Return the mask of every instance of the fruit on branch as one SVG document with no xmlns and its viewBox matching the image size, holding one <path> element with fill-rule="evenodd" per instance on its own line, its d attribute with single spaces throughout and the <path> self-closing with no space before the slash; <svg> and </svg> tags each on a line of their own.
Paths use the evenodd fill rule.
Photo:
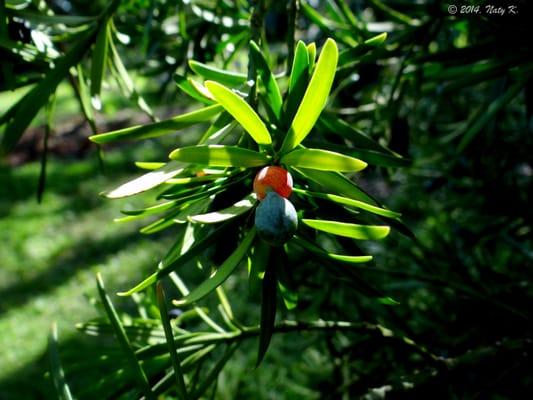
<svg viewBox="0 0 533 400">
<path fill-rule="evenodd" d="M 294 207 L 290 201 L 282 197 L 273 191 L 269 191 L 264 199 L 257 208 L 255 214 L 255 225 L 260 238 L 272 246 L 281 246 L 289 240 L 295 233 L 298 225 L 298 221 L 296 211 Z"/>
<path fill-rule="evenodd" d="M 263 200 L 268 192 L 274 191 L 279 195 L 287 199 L 292 194 L 293 182 L 291 174 L 286 170 L 277 166 L 268 166 L 261 169 L 257 174 L 254 180 L 253 188 L 259 200 Z"/>
</svg>

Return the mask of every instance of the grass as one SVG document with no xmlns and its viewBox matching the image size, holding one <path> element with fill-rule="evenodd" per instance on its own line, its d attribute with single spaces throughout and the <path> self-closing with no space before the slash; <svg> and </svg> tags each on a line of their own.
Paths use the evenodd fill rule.
<svg viewBox="0 0 533 400">
<path fill-rule="evenodd" d="M 154 241 L 137 233 L 138 225 L 113 223 L 113 218 L 117 217 L 121 208 L 133 205 L 130 200 L 112 201 L 99 197 L 98 193 L 135 172 L 131 165 L 131 159 L 149 159 L 155 152 L 148 145 L 109 153 L 106 163 L 107 174 L 101 174 L 95 157 L 83 160 L 65 160 L 51 159 L 48 168 L 48 183 L 42 204 L 37 205 L 35 193 L 39 172 L 39 163 L 35 162 L 11 169 L 4 167 L 0 170 L 0 291 L 0 386 L 0 399 L 49 398 L 52 392 L 43 372 L 47 362 L 43 358 L 50 326 L 53 321 L 58 321 L 60 341 L 67 342 L 75 333 L 74 325 L 95 315 L 90 298 L 96 295 L 95 272 L 100 271 L 110 288 L 125 288 L 154 268 L 157 259 L 166 251 L 168 240 L 163 236 Z"/>
</svg>

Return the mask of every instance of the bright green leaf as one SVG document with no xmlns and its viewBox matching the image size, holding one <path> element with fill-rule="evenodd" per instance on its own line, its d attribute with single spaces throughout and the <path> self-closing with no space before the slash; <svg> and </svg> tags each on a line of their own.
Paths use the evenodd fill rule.
<svg viewBox="0 0 533 400">
<path fill-rule="evenodd" d="M 196 215 L 189 217 L 189 221 L 193 222 L 207 224 L 213 224 L 222 222 L 233 218 L 244 213 L 252 208 L 256 202 L 256 197 L 254 194 L 250 194 L 243 199 L 237 202 L 233 205 L 229 207 L 219 211 Z"/>
<path fill-rule="evenodd" d="M 312 243 L 302 238 L 298 237 L 294 237 L 293 242 L 307 250 L 312 252 L 322 257 L 330 260 L 343 262 L 349 264 L 357 264 L 370 262 L 374 258 L 371 256 L 355 256 L 341 255 L 328 252 L 319 247 Z"/>
<path fill-rule="evenodd" d="M 192 163 L 200 165 L 205 165 L 223 167 L 255 167 L 264 165 L 268 163 L 269 159 L 266 155 L 255 151 L 246 149 L 236 146 L 212 145 L 199 145 L 197 146 L 184 147 L 174 150 L 169 156 L 171 159 L 187 163 Z"/>
<path fill-rule="evenodd" d="M 357 200 L 332 194 L 324 193 L 313 192 L 296 188 L 294 188 L 293 191 L 294 193 L 299 194 L 306 196 L 320 198 L 332 201 L 336 203 L 348 206 L 356 207 L 375 214 L 383 216 L 389 218 L 399 218 L 401 214 Z"/>
<path fill-rule="evenodd" d="M 229 86 L 239 86 L 245 83 L 247 79 L 247 75 L 245 74 L 227 71 L 198 62 L 199 61 L 190 60 L 189 63 L 190 68 L 197 74 L 208 80 L 216 81 Z"/>
<path fill-rule="evenodd" d="M 366 163 L 358 159 L 330 151 L 318 149 L 297 149 L 285 155 L 281 158 L 281 162 L 286 165 L 291 166 L 307 168 L 326 171 L 334 171 L 345 172 L 349 171 L 356 172 L 364 169 L 367 165 Z"/>
<path fill-rule="evenodd" d="M 287 153 L 301 143 L 311 130 L 315 124 L 323 108 L 325 107 L 335 74 L 337 64 L 338 54 L 337 46 L 334 40 L 328 38 L 322 50 L 307 89 L 282 146 L 281 153 Z"/>
<path fill-rule="evenodd" d="M 318 230 L 336 235 L 353 238 L 353 239 L 368 240 L 377 240 L 386 237 L 390 231 L 390 227 L 386 226 L 378 226 L 354 224 L 335 221 L 320 220 L 306 219 L 302 219 L 302 223 L 310 227 Z"/>
<path fill-rule="evenodd" d="M 121 198 L 137 194 L 153 188 L 161 184 L 183 171 L 187 165 L 177 161 L 173 161 L 168 163 L 163 167 L 143 175 L 133 180 L 129 181 L 110 191 L 103 193 L 107 198 Z"/>
<path fill-rule="evenodd" d="M 207 88 L 218 102 L 233 116 L 258 144 L 263 145 L 270 145 L 272 141 L 270 134 L 264 123 L 250 105 L 239 96 L 229 89 L 219 83 L 212 81 L 206 81 L 205 84 Z"/>
<path fill-rule="evenodd" d="M 336 172 L 305 169 L 301 169 L 292 167 L 290 168 L 303 175 L 310 180 L 315 182 L 322 186 L 330 192 L 334 193 L 367 203 L 379 206 L 379 203 L 361 189 L 353 182 L 341 174 Z"/>
</svg>

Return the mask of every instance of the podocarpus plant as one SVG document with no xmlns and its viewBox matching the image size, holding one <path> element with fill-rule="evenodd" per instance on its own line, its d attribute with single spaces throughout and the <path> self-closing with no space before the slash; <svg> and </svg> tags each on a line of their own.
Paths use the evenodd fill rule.
<svg viewBox="0 0 533 400">
<path fill-rule="evenodd" d="M 249 56 L 255 72 L 251 75 L 225 71 L 191 60 L 190 67 L 199 75 L 186 79 L 177 75 L 177 84 L 185 92 L 204 104 L 203 108 L 167 120 L 93 136 L 91 140 L 99 144 L 120 140 L 135 140 L 173 133 L 182 128 L 210 121 L 210 126 L 199 138 L 197 145 L 178 148 L 170 152 L 170 161 L 165 163 L 137 162 L 138 166 L 151 171 L 104 194 L 109 198 L 120 198 L 151 190 L 161 202 L 143 209 L 123 211 L 125 221 L 157 217 L 140 231 L 145 234 L 176 228 L 181 233 L 154 273 L 122 295 L 131 296 L 169 278 L 182 297 L 172 301 L 175 306 L 189 310 L 186 314 L 203 321 L 210 330 L 190 331 L 169 321 L 163 286 L 158 286 L 161 321 L 123 326 L 99 280 L 100 292 L 112 326 L 126 352 L 133 375 L 128 379 L 110 376 L 105 379 L 116 390 L 129 390 L 135 378 L 147 398 L 169 390 L 176 381 L 182 397 L 198 398 L 208 389 L 220 370 L 242 340 L 259 336 L 257 363 L 262 361 L 273 333 L 297 330 L 346 330 L 378 332 L 380 327 L 355 322 L 333 321 L 276 321 L 278 292 L 289 311 L 298 305 L 298 288 L 291 278 L 293 271 L 287 260 L 291 253 L 303 250 L 321 258 L 324 266 L 342 273 L 351 265 L 370 262 L 373 256 L 361 254 L 357 240 L 378 240 L 387 236 L 390 230 L 387 221 L 401 227 L 400 214 L 386 209 L 344 174 L 363 170 L 368 162 L 349 155 L 306 145 L 308 134 L 319 144 L 322 135 L 313 129 L 317 121 L 342 127 L 333 133 L 358 141 L 361 158 L 368 152 L 371 163 L 377 158 L 402 160 L 399 156 L 323 110 L 326 106 L 337 68 L 338 50 L 336 42 L 328 38 L 316 60 L 316 44 L 297 43 L 289 77 L 274 75 L 260 47 L 251 40 Z M 298 230 L 275 246 L 257 236 L 253 217 L 258 201 L 253 191 L 253 180 L 258 170 L 267 165 L 280 166 L 292 174 L 294 187 L 290 199 L 298 213 Z M 250 288 L 262 287 L 260 326 L 245 326 L 234 314 L 221 286 L 244 261 L 248 261 Z M 210 276 L 190 291 L 176 273 L 192 261 L 196 262 Z M 218 295 L 225 327 L 221 327 L 196 304 L 212 293 Z M 190 374 L 205 357 L 224 343 L 228 350 L 206 375 Z M 391 304 L 395 301 L 361 281 L 357 286 L 382 303 Z M 144 329 L 149 339 L 142 348 L 130 341 L 132 330 Z M 107 323 L 86 323 L 81 328 L 90 333 L 103 332 Z M 154 339 L 163 327 L 167 343 Z M 209 256 L 209 250 L 216 244 L 220 248 Z M 382 35 L 374 39 L 377 45 L 384 40 Z"/>
</svg>

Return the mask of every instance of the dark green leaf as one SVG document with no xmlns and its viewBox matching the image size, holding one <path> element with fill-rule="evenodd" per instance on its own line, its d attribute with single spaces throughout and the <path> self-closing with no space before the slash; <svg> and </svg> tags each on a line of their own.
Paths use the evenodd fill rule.
<svg viewBox="0 0 533 400">
<path fill-rule="evenodd" d="M 13 149 L 16 144 L 41 107 L 45 105 L 51 95 L 56 89 L 58 85 L 68 74 L 70 68 L 79 63 L 88 50 L 90 44 L 94 37 L 95 33 L 92 29 L 90 32 L 84 34 L 68 52 L 62 57 L 56 60 L 54 68 L 49 70 L 44 78 L 25 95 L 18 103 L 12 119 L 8 124 L 3 135 L 1 147 L 2 152 L 6 153 Z"/>
<path fill-rule="evenodd" d="M 221 105 L 213 105 L 169 119 L 145 125 L 140 125 L 106 133 L 91 136 L 89 139 L 95 143 L 102 144 L 118 140 L 136 140 L 155 137 L 172 133 L 176 131 L 196 124 L 205 122 L 222 111 Z"/>
<path fill-rule="evenodd" d="M 266 90 L 266 97 L 271 108 L 277 120 L 281 117 L 282 100 L 281 93 L 275 78 L 270 69 L 258 45 L 254 41 L 250 41 L 250 54 L 254 61 L 257 71 Z"/>
<path fill-rule="evenodd" d="M 54 322 L 52 326 L 48 342 L 48 350 L 50 365 L 50 370 L 56 392 L 57 398 L 60 400 L 72 400 L 73 398 L 71 394 L 70 389 L 65 379 L 63 369 L 61 365 L 58 347 L 57 326 Z"/>
<path fill-rule="evenodd" d="M 168 275 L 176 269 L 191 260 L 195 257 L 200 254 L 206 249 L 214 244 L 223 236 L 230 225 L 226 223 L 214 231 L 204 236 L 193 245 L 188 251 L 182 254 L 176 253 L 172 248 L 161 264 L 161 269 L 154 273 L 131 289 L 125 292 L 118 293 L 119 296 L 129 296 L 144 289 L 163 277 Z"/>
<path fill-rule="evenodd" d="M 280 254 L 276 254 L 283 250 L 273 247 L 271 256 L 272 260 L 266 267 L 265 275 L 264 275 L 262 287 L 261 310 L 260 333 L 259 338 L 258 357 L 257 355 L 256 367 L 260 365 L 265 355 L 270 343 L 274 331 L 277 303 L 277 287 L 276 264 L 279 260 Z"/>
<path fill-rule="evenodd" d="M 142 391 L 148 400 L 154 399 L 152 391 L 145 373 L 140 364 L 131 346 L 129 339 L 110 299 L 104 288 L 103 282 L 100 274 L 97 274 L 97 283 L 98 291 L 106 312 L 114 330 L 116 336 L 129 362 L 128 367 L 133 369 L 139 385 Z"/>
<path fill-rule="evenodd" d="M 90 92 L 92 99 L 92 103 L 95 109 L 100 110 L 101 106 L 100 94 L 102 82 L 104 78 L 107 61 L 108 51 L 108 24 L 106 20 L 99 29 L 93 51 L 91 62 L 91 79 Z"/>
<path fill-rule="evenodd" d="M 174 341 L 174 335 L 169 318 L 165 295 L 163 287 L 161 283 L 158 283 L 157 288 L 157 298 L 162 322 L 169 351 L 176 380 L 178 391 L 182 400 L 188 400 L 188 395 L 181 366 L 181 364 L 175 342 Z"/>
<path fill-rule="evenodd" d="M 181 306 L 193 303 L 203 298 L 212 292 L 226 280 L 233 272 L 239 264 L 251 245 L 255 236 L 255 228 L 252 228 L 244 237 L 237 248 L 211 276 L 182 299 L 174 302 L 175 305 Z"/>
</svg>

